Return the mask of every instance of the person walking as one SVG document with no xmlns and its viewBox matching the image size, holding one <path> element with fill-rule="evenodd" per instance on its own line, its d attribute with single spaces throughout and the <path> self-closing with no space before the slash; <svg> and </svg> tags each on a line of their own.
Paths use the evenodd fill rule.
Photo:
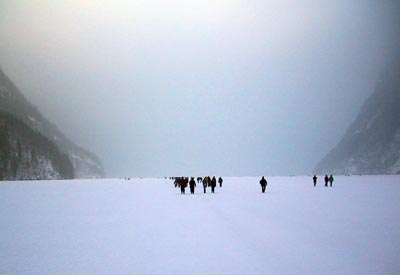
<svg viewBox="0 0 400 275">
<path fill-rule="evenodd" d="M 325 175 L 324 179 L 325 183 L 325 187 L 329 187 L 328 186 L 329 179 L 327 175 Z"/>
<path fill-rule="evenodd" d="M 206 193 L 206 189 L 208 185 L 209 179 L 209 177 L 205 177 L 202 182 L 203 187 L 204 191 L 204 193 Z"/>
<path fill-rule="evenodd" d="M 332 187 L 332 186 L 334 179 L 332 175 L 332 173 L 329 178 L 330 187 Z"/>
<path fill-rule="evenodd" d="M 221 189 L 223 181 L 223 180 L 220 176 L 218 180 L 218 182 Z"/>
<path fill-rule="evenodd" d="M 210 176 L 206 176 L 207 186 L 207 187 L 211 187 L 211 180 Z"/>
<path fill-rule="evenodd" d="M 317 182 L 317 177 L 315 174 L 313 177 L 314 188 L 316 186 Z"/>
<path fill-rule="evenodd" d="M 216 179 L 214 175 L 213 178 L 211 180 L 211 192 L 214 193 L 215 191 L 216 183 Z"/>
<path fill-rule="evenodd" d="M 264 176 L 263 176 L 261 180 L 260 179 L 260 184 L 262 188 L 262 193 L 265 193 L 266 188 L 267 184 L 267 181 Z"/>
<path fill-rule="evenodd" d="M 180 180 L 181 194 L 185 194 L 185 189 L 187 186 L 187 182 L 188 182 L 186 178 L 182 177 Z"/>
<path fill-rule="evenodd" d="M 190 181 L 189 182 L 190 190 L 191 194 L 194 194 L 194 192 L 196 185 L 194 178 L 195 177 L 191 177 Z"/>
</svg>

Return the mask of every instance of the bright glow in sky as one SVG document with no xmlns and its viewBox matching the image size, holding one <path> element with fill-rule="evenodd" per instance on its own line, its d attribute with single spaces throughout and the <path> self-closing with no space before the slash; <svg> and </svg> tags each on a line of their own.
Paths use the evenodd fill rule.
<svg viewBox="0 0 400 275">
<path fill-rule="evenodd" d="M 0 2 L 0 65 L 27 97 L 71 139 L 99 155 L 109 176 L 151 176 L 201 174 L 246 175 L 308 173 L 319 160 L 337 143 L 358 112 L 363 102 L 372 91 L 385 59 L 399 35 L 399 6 L 391 1 L 256 1 L 165 1 L 157 0 L 135 1 L 62 1 L 17 0 Z"/>
</svg>

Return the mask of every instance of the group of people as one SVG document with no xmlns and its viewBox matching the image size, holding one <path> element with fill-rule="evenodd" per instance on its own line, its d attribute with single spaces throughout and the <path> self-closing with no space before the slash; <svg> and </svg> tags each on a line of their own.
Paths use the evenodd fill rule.
<svg viewBox="0 0 400 275">
<path fill-rule="evenodd" d="M 328 186 L 332 187 L 333 185 L 334 179 L 333 175 L 330 175 L 328 178 L 328 175 L 325 175 L 324 179 L 325 183 L 325 187 L 329 187 Z M 262 193 L 266 193 L 265 192 L 267 185 L 267 181 L 264 176 L 263 176 L 261 180 L 260 179 L 260 184 L 262 189 Z M 316 186 L 318 177 L 315 174 L 313 177 L 314 188 Z"/>
<path fill-rule="evenodd" d="M 331 174 L 328 178 L 328 175 L 325 175 L 324 179 L 325 183 L 325 187 L 328 187 L 328 182 L 329 184 L 329 186 L 332 187 L 334 180 L 333 176 Z M 315 174 L 313 177 L 314 188 L 316 186 L 318 177 Z"/>
<path fill-rule="evenodd" d="M 189 178 L 187 177 L 173 177 L 175 187 L 180 187 L 181 191 L 181 194 L 185 194 L 185 189 L 189 184 L 191 194 L 194 194 L 195 190 L 196 184 L 194 177 Z M 203 178 L 199 177 L 197 179 L 197 183 L 202 183 L 204 193 L 206 193 L 207 187 L 211 187 L 211 192 L 214 193 L 217 185 L 217 181 L 214 175 L 211 179 L 208 175 L 207 176 Z M 331 174 L 328 178 L 328 175 L 325 175 L 324 179 L 326 187 L 332 187 L 334 180 L 333 176 Z M 265 193 L 268 182 L 263 175 L 260 181 L 261 189 L 262 193 Z M 314 188 L 317 184 L 317 180 L 318 178 L 315 174 L 313 177 Z M 219 176 L 218 182 L 220 187 L 222 187 L 223 179 Z"/>
<path fill-rule="evenodd" d="M 175 187 L 180 187 L 181 191 L 181 194 L 185 194 L 185 190 L 188 185 L 189 185 L 191 194 L 194 194 L 196 185 L 196 183 L 193 176 L 192 178 L 191 176 L 190 181 L 188 177 L 175 177 L 174 179 L 173 177 Z M 217 185 L 217 181 L 214 175 L 211 179 L 209 176 L 207 176 L 203 178 L 199 177 L 197 179 L 197 183 L 202 183 L 204 193 L 206 193 L 206 191 L 207 187 L 211 187 L 211 192 L 213 193 L 215 192 L 215 188 Z M 219 176 L 218 182 L 220 187 L 222 187 L 223 179 Z"/>
</svg>

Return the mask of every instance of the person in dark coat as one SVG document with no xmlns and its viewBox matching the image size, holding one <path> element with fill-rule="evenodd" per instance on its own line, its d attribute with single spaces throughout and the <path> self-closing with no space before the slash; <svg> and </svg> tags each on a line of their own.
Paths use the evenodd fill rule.
<svg viewBox="0 0 400 275">
<path fill-rule="evenodd" d="M 192 177 L 189 182 L 190 190 L 191 194 L 194 194 L 194 192 L 196 185 L 194 178 Z"/>
<path fill-rule="evenodd" d="M 215 191 L 216 183 L 216 179 L 214 175 L 213 178 L 211 180 L 211 192 L 214 193 Z"/>
<path fill-rule="evenodd" d="M 206 189 L 209 183 L 209 177 L 204 177 L 203 181 L 202 181 L 204 192 L 205 193 L 206 193 Z"/>
<path fill-rule="evenodd" d="M 267 184 L 267 181 L 264 176 L 263 176 L 261 180 L 260 179 L 260 184 L 262 188 L 262 193 L 265 193 L 266 188 Z"/>
<path fill-rule="evenodd" d="M 334 180 L 334 179 L 332 175 L 330 175 L 329 180 L 330 186 L 331 188 Z"/>
<path fill-rule="evenodd" d="M 181 194 L 185 194 L 185 189 L 187 186 L 187 178 L 186 180 L 183 176 L 180 180 Z"/>
<path fill-rule="evenodd" d="M 208 175 L 206 178 L 207 178 L 207 183 L 208 185 L 206 186 L 211 187 L 211 179 Z"/>
<path fill-rule="evenodd" d="M 219 176 L 218 182 L 220 187 L 222 187 L 223 179 L 220 177 Z"/>
<path fill-rule="evenodd" d="M 326 174 L 324 179 L 325 183 L 325 187 L 329 187 L 328 186 L 329 179 L 327 175 Z"/>
<path fill-rule="evenodd" d="M 179 186 L 180 184 L 180 179 L 179 178 L 175 178 L 174 181 L 175 188 Z"/>
<path fill-rule="evenodd" d="M 317 177 L 315 174 L 313 177 L 314 188 L 316 186 L 317 182 Z"/>
</svg>

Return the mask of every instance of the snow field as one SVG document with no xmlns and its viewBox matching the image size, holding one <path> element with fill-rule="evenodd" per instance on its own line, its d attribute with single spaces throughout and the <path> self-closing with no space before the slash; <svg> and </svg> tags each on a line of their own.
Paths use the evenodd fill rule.
<svg viewBox="0 0 400 275">
<path fill-rule="evenodd" d="M 336 177 L 333 188 L 323 186 L 321 175 L 317 187 L 313 187 L 311 177 L 267 177 L 268 183 L 267 192 L 262 194 L 258 178 L 224 178 L 223 188 L 216 187 L 216 194 L 203 193 L 201 183 L 196 189 L 196 194 L 181 195 L 179 188 L 174 188 L 172 181 L 161 179 L 48 181 L 0 182 L 0 274 L 346 274 L 399 274 L 400 236 L 400 176 L 368 176 Z"/>
</svg>

